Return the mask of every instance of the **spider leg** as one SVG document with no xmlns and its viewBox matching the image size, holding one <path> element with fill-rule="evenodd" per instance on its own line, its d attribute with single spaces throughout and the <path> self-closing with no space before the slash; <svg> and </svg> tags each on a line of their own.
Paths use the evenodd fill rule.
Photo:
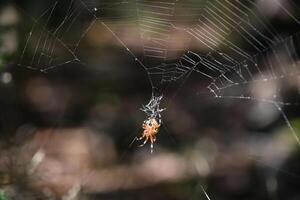
<svg viewBox="0 0 300 200">
<path fill-rule="evenodd" d="M 142 135 L 142 136 L 136 138 L 138 139 L 135 139 L 139 141 L 146 137 L 145 130 Z"/>
<path fill-rule="evenodd" d="M 145 136 L 143 135 L 140 137 L 135 137 L 130 144 L 129 147 L 131 147 L 135 141 L 139 141 L 143 139 Z"/>
<path fill-rule="evenodd" d="M 153 143 L 151 143 L 151 155 L 153 152 L 154 147 L 153 149 Z"/>
<path fill-rule="evenodd" d="M 156 136 L 154 135 L 152 136 L 150 136 L 151 146 L 151 155 L 153 153 L 154 145 L 154 144 L 156 140 Z"/>
<path fill-rule="evenodd" d="M 149 138 L 147 137 L 149 136 L 146 136 L 145 141 L 140 145 L 137 147 L 143 147 L 147 142 Z"/>
<path fill-rule="evenodd" d="M 160 125 L 162 121 L 161 118 L 161 114 L 159 112 L 158 117 L 158 122 Z"/>
<path fill-rule="evenodd" d="M 153 142 L 156 142 L 156 136 L 153 137 Z"/>
<path fill-rule="evenodd" d="M 143 136 L 139 137 L 136 137 L 136 140 L 140 141 L 141 140 L 145 137 Z"/>
<path fill-rule="evenodd" d="M 152 145 L 154 143 L 153 136 L 148 136 L 150 137 L 150 141 Z"/>
<path fill-rule="evenodd" d="M 130 148 L 137 139 L 138 141 L 138 137 L 135 137 L 130 144 L 129 146 Z"/>
</svg>

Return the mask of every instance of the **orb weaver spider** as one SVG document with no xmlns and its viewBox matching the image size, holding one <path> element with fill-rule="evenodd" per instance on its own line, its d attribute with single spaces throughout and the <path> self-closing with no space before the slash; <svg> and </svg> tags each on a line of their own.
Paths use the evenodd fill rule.
<svg viewBox="0 0 300 200">
<path fill-rule="evenodd" d="M 154 144 L 156 140 L 156 136 L 159 131 L 159 129 L 161 126 L 162 121 L 161 120 L 161 114 L 159 114 L 165 110 L 165 108 L 160 110 L 160 103 L 163 97 L 164 96 L 152 96 L 152 97 L 147 105 L 142 105 L 144 106 L 140 109 L 149 117 L 143 122 L 142 128 L 144 129 L 142 136 L 134 138 L 134 142 L 136 140 L 140 141 L 144 139 L 144 142 L 138 147 L 143 147 L 150 139 L 151 149 L 151 153 L 153 153 L 153 144 Z"/>
</svg>

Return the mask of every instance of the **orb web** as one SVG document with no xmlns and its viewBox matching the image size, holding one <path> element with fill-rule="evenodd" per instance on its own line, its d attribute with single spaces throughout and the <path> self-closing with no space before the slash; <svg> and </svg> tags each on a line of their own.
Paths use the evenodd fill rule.
<svg viewBox="0 0 300 200">
<path fill-rule="evenodd" d="M 297 107 L 299 102 L 299 95 L 293 100 L 284 98 L 281 85 L 292 79 L 298 79 L 299 73 L 299 42 L 300 24 L 299 17 L 295 14 L 298 8 L 292 1 L 284 2 L 277 0 L 272 1 L 275 6 L 294 30 L 283 33 L 269 21 L 270 15 L 258 5 L 263 1 L 242 0 L 203 0 L 199 1 L 163 0 L 158 1 L 140 0 L 117 1 L 101 0 L 72 0 L 67 3 L 60 1 L 55 2 L 39 16 L 33 19 L 33 25 L 27 37 L 20 59 L 19 66 L 43 72 L 49 72 L 70 63 L 85 65 L 85 61 L 76 54 L 90 30 L 95 26 L 103 28 L 113 37 L 115 42 L 127 52 L 128 58 L 136 61 L 136 67 L 141 67 L 147 75 L 151 88 L 151 99 L 162 95 L 166 92 L 169 84 L 181 84 L 193 74 L 198 74 L 200 79 L 204 79 L 207 84 L 207 94 L 219 99 L 228 99 L 244 101 L 256 101 L 272 105 L 279 113 L 299 146 L 300 142 L 295 129 L 285 111 L 286 107 Z M 56 13 L 64 13 L 62 18 L 58 21 L 53 20 Z M 265 88 L 268 92 L 257 94 L 259 88 Z M 184 90 L 185 85 L 180 85 L 180 89 Z M 289 8 L 295 8 L 294 12 Z"/>
</svg>

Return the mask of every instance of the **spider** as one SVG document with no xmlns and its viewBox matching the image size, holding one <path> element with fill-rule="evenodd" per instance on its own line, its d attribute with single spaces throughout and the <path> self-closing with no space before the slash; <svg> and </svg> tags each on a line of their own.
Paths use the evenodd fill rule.
<svg viewBox="0 0 300 200">
<path fill-rule="evenodd" d="M 148 117 L 143 123 L 142 127 L 144 130 L 141 137 L 136 137 L 135 140 L 139 140 L 139 141 L 144 139 L 144 142 L 138 147 L 143 147 L 150 139 L 151 147 L 151 154 L 153 151 L 153 144 L 154 144 L 156 140 L 156 136 L 158 132 L 162 122 L 161 121 L 161 114 L 159 114 L 165 110 L 165 109 L 159 109 L 161 98 L 162 100 L 162 96 L 157 97 L 153 96 L 147 105 L 143 105 L 141 109 L 142 111 L 146 113 Z"/>
<path fill-rule="evenodd" d="M 150 118 L 145 121 L 144 122 L 142 126 L 144 130 L 142 136 L 138 138 L 137 139 L 137 140 L 141 140 L 144 139 L 144 142 L 140 145 L 139 145 L 140 147 L 144 146 L 147 142 L 149 139 L 151 143 L 151 154 L 153 151 L 153 144 L 156 140 L 156 135 L 158 132 L 161 125 L 162 124 L 159 124 L 155 118 Z"/>
</svg>

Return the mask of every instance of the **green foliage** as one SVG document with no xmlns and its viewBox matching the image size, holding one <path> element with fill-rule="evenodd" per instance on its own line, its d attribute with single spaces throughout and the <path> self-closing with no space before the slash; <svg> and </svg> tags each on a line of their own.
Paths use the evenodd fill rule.
<svg viewBox="0 0 300 200">
<path fill-rule="evenodd" d="M 0 200 L 10 200 L 10 199 L 7 194 L 3 191 L 0 190 Z"/>
</svg>

